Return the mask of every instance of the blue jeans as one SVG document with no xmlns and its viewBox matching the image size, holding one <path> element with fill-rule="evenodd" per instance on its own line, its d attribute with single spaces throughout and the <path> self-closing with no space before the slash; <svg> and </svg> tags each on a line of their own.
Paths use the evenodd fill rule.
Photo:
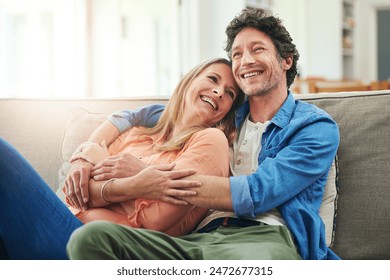
<svg viewBox="0 0 390 280">
<path fill-rule="evenodd" d="M 72 232 L 83 224 L 72 214 L 68 208 L 58 197 L 26 160 L 8 143 L 0 138 L 0 259 L 22 259 L 26 260 L 37 259 L 67 259 L 66 250 L 66 245 Z"/>
</svg>

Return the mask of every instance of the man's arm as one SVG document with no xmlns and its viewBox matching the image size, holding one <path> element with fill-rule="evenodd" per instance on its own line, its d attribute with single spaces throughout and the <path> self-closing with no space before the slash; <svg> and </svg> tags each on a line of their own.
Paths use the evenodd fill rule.
<svg viewBox="0 0 390 280">
<path fill-rule="evenodd" d="M 118 130 L 120 134 L 126 131 L 130 128 L 134 126 L 154 127 L 159 119 L 163 110 L 164 110 L 165 106 L 160 104 L 152 104 L 154 105 L 149 105 L 141 107 L 135 110 L 126 110 L 114 113 L 109 116 L 109 120 Z"/>
<path fill-rule="evenodd" d="M 327 172 L 336 153 L 339 141 L 338 126 L 330 120 L 326 119 L 309 124 L 294 137 L 289 145 L 279 151 L 275 157 L 265 159 L 253 174 L 225 178 L 209 176 L 195 175 L 187 178 L 201 182 L 201 187 L 195 189 L 197 196 L 187 198 L 176 196 L 180 199 L 184 199 L 192 204 L 217 210 L 234 211 L 237 215 L 253 217 L 280 205 L 305 189 Z"/>
<path fill-rule="evenodd" d="M 210 209 L 225 211 L 233 211 L 232 200 L 230 189 L 230 179 L 226 177 L 213 176 L 205 175 L 194 175 L 185 178 L 192 181 L 197 181 L 201 183 L 200 187 L 191 190 L 196 191 L 196 196 L 186 197 L 181 197 L 181 198 L 194 205 Z"/>
</svg>

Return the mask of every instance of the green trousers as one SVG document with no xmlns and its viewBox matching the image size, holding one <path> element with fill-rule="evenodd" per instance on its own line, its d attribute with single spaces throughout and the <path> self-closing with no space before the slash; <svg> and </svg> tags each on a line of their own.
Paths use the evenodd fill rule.
<svg viewBox="0 0 390 280">
<path fill-rule="evenodd" d="M 98 221 L 87 224 L 76 230 L 71 237 L 67 247 L 67 252 L 70 259 L 107 260 L 111 259 L 128 260 L 180 260 L 184 259 L 199 260 L 264 260 L 301 259 L 286 227 L 263 225 L 247 227 L 221 227 L 208 233 L 194 233 L 180 237 L 172 237 L 163 233 L 151 230 L 131 228 L 103 221 Z"/>
</svg>

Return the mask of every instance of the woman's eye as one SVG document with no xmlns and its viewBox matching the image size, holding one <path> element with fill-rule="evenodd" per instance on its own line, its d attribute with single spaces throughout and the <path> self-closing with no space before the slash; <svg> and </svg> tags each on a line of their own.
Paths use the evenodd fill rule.
<svg viewBox="0 0 390 280">
<path fill-rule="evenodd" d="M 234 92 L 229 90 L 228 92 L 227 90 L 228 95 L 234 100 L 236 95 L 235 94 Z"/>
<path fill-rule="evenodd" d="M 208 76 L 208 78 L 214 82 L 217 82 L 217 77 L 213 76 Z"/>
</svg>

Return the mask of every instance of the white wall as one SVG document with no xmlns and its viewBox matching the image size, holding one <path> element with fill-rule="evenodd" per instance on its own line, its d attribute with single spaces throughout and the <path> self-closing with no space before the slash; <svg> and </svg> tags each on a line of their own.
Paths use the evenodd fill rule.
<svg viewBox="0 0 390 280">
<path fill-rule="evenodd" d="M 329 0 L 325 1 L 309 0 L 297 0 L 293 1 L 287 0 L 274 0 L 275 6 L 273 12 L 281 18 L 294 41 L 300 54 L 298 65 L 302 77 L 313 76 L 322 76 L 331 79 L 337 79 L 342 78 L 341 30 L 341 0 Z"/>
<path fill-rule="evenodd" d="M 226 27 L 233 18 L 237 14 L 245 7 L 245 0 L 199 0 L 195 1 L 191 0 L 182 0 L 182 25 L 181 29 L 182 39 L 181 49 L 182 53 L 182 73 L 185 73 L 197 64 L 205 60 L 217 57 L 227 57 L 224 50 L 226 39 L 225 31 Z"/>
<path fill-rule="evenodd" d="M 293 40 L 293 43 L 297 46 L 300 56 L 298 63 L 298 66 L 300 75 L 306 76 L 307 74 L 308 62 L 307 43 L 307 34 L 306 25 L 307 21 L 306 12 L 306 0 L 296 0 L 292 1 L 280 0 L 274 0 L 273 12 L 275 16 L 277 16 L 282 20 L 284 25 L 289 32 Z"/>
</svg>

